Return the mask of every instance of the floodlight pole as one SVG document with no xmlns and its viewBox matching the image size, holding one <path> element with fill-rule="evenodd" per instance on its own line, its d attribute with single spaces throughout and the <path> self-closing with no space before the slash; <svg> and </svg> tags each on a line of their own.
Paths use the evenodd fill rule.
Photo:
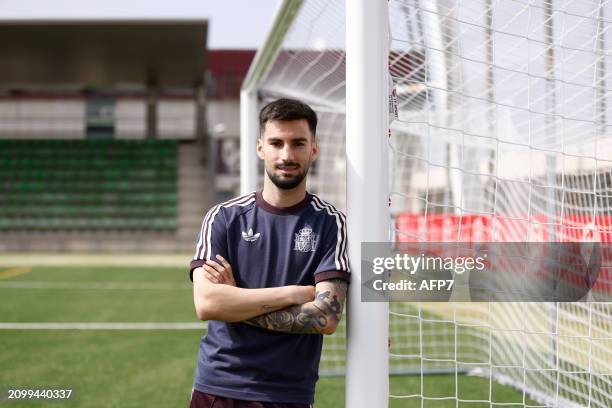
<svg viewBox="0 0 612 408">
<path fill-rule="evenodd" d="M 388 9 L 387 0 L 347 0 L 346 5 L 346 107 L 347 209 L 348 251 L 352 273 L 352 282 L 349 288 L 347 312 L 346 407 L 355 408 L 388 407 L 388 303 L 362 303 L 361 254 L 361 243 L 368 241 L 389 242 L 388 173 L 388 146 L 387 142 L 388 126 Z"/>
</svg>

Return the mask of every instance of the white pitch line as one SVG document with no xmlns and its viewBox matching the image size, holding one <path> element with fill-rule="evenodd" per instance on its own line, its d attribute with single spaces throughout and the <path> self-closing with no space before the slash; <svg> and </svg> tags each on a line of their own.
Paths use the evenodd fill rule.
<svg viewBox="0 0 612 408">
<path fill-rule="evenodd" d="M 0 281 L 0 289 L 6 288 L 9 289 L 57 289 L 114 290 L 175 290 L 179 289 L 184 290 L 192 288 L 192 285 L 187 283 L 172 283 L 150 282 L 139 282 L 135 283 L 131 282 L 80 282 L 42 281 Z"/>
<path fill-rule="evenodd" d="M 2 253 L 0 256 L 0 265 L 4 267 L 22 267 L 25 265 L 32 267 L 84 266 L 107 267 L 113 266 L 122 267 L 177 267 L 187 269 L 192 258 L 193 253 L 168 253 L 136 254 L 119 254 L 115 253 L 99 254 L 62 254 L 40 253 Z"/>
<path fill-rule="evenodd" d="M 0 330 L 202 330 L 207 327 L 204 323 L 189 322 L 177 323 L 73 323 L 0 323 Z"/>
</svg>

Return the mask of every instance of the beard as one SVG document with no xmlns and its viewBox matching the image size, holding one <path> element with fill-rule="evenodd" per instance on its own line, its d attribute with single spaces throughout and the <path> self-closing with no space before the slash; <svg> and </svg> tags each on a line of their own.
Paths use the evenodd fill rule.
<svg viewBox="0 0 612 408">
<path fill-rule="evenodd" d="M 302 172 L 300 172 L 295 175 L 291 177 L 281 177 L 272 170 L 272 172 L 266 165 L 265 168 L 266 173 L 275 186 L 281 189 L 286 190 L 290 190 L 296 188 L 304 179 L 308 173 L 309 169 L 309 165 L 306 165 Z M 294 163 L 287 163 L 283 165 L 297 165 Z"/>
</svg>

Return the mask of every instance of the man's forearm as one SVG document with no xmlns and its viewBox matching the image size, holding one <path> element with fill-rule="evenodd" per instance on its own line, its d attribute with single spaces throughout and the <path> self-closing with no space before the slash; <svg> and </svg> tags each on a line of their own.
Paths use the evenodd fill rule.
<svg viewBox="0 0 612 408">
<path fill-rule="evenodd" d="M 293 333 L 312 334 L 330 334 L 334 332 L 341 319 L 347 283 L 341 280 L 334 280 L 329 283 L 335 290 L 325 290 L 317 291 L 315 297 L 314 301 L 292 306 L 248 319 L 244 323 L 274 331 Z"/>
<path fill-rule="evenodd" d="M 246 289 L 225 285 L 219 285 L 215 290 L 204 294 L 200 294 L 201 300 L 195 304 L 200 306 L 201 316 L 198 316 L 203 320 L 218 320 L 230 322 L 236 322 L 251 318 L 255 316 L 284 308 L 294 303 L 290 300 L 285 287 L 254 289 Z"/>
<path fill-rule="evenodd" d="M 309 302 L 305 304 L 292 306 L 276 311 L 264 314 L 244 321 L 247 324 L 275 331 L 293 333 L 316 334 L 323 334 L 328 324 L 328 316 L 320 311 L 315 305 L 315 302 Z"/>
<path fill-rule="evenodd" d="M 255 289 L 247 289 L 221 284 L 214 284 L 210 282 L 200 273 L 194 272 L 194 301 L 198 317 L 202 320 L 220 320 L 230 322 L 244 321 L 259 315 L 285 308 L 290 305 L 307 301 L 314 298 L 314 288 L 293 286 Z"/>
</svg>

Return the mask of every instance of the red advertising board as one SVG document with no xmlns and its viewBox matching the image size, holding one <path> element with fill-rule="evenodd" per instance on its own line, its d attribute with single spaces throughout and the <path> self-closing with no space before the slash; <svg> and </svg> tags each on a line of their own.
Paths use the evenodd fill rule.
<svg viewBox="0 0 612 408">
<path fill-rule="evenodd" d="M 509 216 L 469 215 L 421 214 L 406 214 L 398 215 L 396 222 L 396 242 L 550 242 L 598 242 L 602 244 L 612 244 L 612 216 L 604 216 L 570 215 L 551 219 L 544 215 L 538 214 L 529 216 L 525 215 Z M 602 260 L 599 276 L 594 288 L 599 291 L 612 292 L 612 253 L 610 245 L 603 245 Z"/>
</svg>

